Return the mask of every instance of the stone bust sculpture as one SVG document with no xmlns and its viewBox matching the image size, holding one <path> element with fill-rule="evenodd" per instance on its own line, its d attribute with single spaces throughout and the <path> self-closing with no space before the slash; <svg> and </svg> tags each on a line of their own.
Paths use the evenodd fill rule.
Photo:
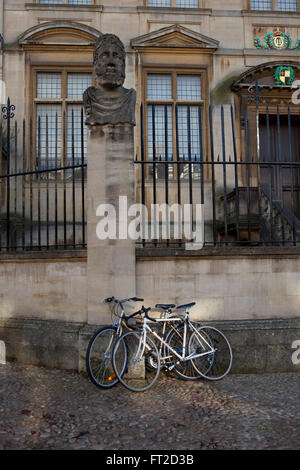
<svg viewBox="0 0 300 470">
<path fill-rule="evenodd" d="M 94 71 L 98 85 L 98 88 L 90 87 L 83 93 L 83 101 L 86 117 L 86 125 L 98 125 L 128 123 L 135 126 L 135 115 L 136 93 L 134 89 L 127 89 L 122 86 L 125 80 L 125 59 L 126 55 L 124 45 L 116 35 L 110 34 L 105 34 L 100 36 L 95 45 L 94 56 Z"/>
</svg>

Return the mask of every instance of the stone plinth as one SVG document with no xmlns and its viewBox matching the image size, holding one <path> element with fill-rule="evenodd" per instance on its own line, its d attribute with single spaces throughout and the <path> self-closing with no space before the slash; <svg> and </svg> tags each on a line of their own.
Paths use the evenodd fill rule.
<svg viewBox="0 0 300 470">
<path fill-rule="evenodd" d="M 87 229 L 88 251 L 87 271 L 88 299 L 88 324 L 100 324 L 111 323 L 111 317 L 109 305 L 103 302 L 105 298 L 112 296 L 119 298 L 135 296 L 135 242 L 127 239 L 127 220 L 119 213 L 119 201 L 121 196 L 123 202 L 127 202 L 128 207 L 135 202 L 134 181 L 134 138 L 133 134 L 134 128 L 131 124 L 110 125 L 100 126 L 88 126 L 88 160 L 87 183 Z M 97 225 L 107 216 L 102 207 L 102 216 L 99 216 L 99 205 L 110 204 L 116 211 L 116 238 L 100 239 L 97 233 Z M 114 227 L 113 219 L 109 227 Z M 121 232 L 119 228 L 120 222 L 122 225 Z"/>
</svg>

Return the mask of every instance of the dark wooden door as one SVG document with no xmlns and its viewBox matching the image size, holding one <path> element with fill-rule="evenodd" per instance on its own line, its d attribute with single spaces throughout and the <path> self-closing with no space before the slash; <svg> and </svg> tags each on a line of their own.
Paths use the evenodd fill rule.
<svg viewBox="0 0 300 470">
<path fill-rule="evenodd" d="M 290 123 L 287 115 L 281 115 L 278 126 L 278 120 L 276 115 L 269 115 L 269 125 L 266 116 L 262 115 L 260 119 L 260 183 L 272 190 L 275 197 L 283 206 L 293 211 L 298 218 L 300 217 L 300 175 L 298 166 L 288 166 L 283 164 L 286 162 L 296 162 L 300 163 L 300 116 L 290 116 Z M 272 165 L 273 162 L 281 162 L 283 165 Z"/>
</svg>

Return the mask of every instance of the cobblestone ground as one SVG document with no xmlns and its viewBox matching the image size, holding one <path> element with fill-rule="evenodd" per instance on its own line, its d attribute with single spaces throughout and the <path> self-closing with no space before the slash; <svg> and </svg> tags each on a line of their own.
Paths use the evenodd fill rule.
<svg viewBox="0 0 300 470">
<path fill-rule="evenodd" d="M 85 376 L 63 371 L 9 363 L 0 367 L 0 449 L 5 450 L 27 449 L 32 450 L 78 449 L 135 450 L 147 449 L 156 450 L 239 449 L 300 449 L 300 374 L 230 375 L 218 383 L 200 382 L 186 382 L 162 375 L 153 388 L 144 393 L 132 393 L 120 385 L 110 390 L 97 389 Z"/>
</svg>

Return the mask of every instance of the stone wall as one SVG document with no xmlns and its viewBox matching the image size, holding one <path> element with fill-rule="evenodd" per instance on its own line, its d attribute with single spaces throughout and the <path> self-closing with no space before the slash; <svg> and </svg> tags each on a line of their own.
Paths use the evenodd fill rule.
<svg viewBox="0 0 300 470">
<path fill-rule="evenodd" d="M 285 250 L 285 254 L 259 248 L 245 251 L 242 257 L 241 250 L 225 255 L 220 250 L 213 256 L 211 250 L 202 250 L 202 255 L 190 253 L 185 255 L 166 250 L 155 256 L 152 250 L 137 250 L 137 295 L 145 298 L 144 304 L 153 306 L 158 302 L 173 302 L 177 304 L 194 301 L 198 304 L 191 310 L 192 318 L 219 327 L 226 333 L 233 347 L 234 358 L 232 371 L 236 373 L 283 371 L 297 371 L 300 367 L 292 364 L 292 343 L 300 339 L 300 256 L 291 250 Z M 25 254 L 16 258 L 10 255 L 2 255 L 0 263 L 0 293 L 1 297 L 0 326 L 0 340 L 5 342 L 7 359 L 31 364 L 82 371 L 85 366 L 85 354 L 88 342 L 92 334 L 99 325 L 89 325 L 87 319 L 87 294 L 86 253 L 73 254 L 43 254 Z"/>
<path fill-rule="evenodd" d="M 83 372 L 85 368 L 85 358 L 88 342 L 97 326 L 80 323 L 72 323 L 24 319 L 0 319 L 0 339 L 5 342 L 6 350 L 6 360 L 11 361 L 15 360 L 21 363 L 78 371 Z M 232 373 L 256 373 L 279 372 L 300 372 L 300 365 L 294 365 L 292 361 L 292 355 L 295 351 L 292 347 L 293 343 L 300 339 L 300 319 L 290 319 L 288 320 L 253 320 L 217 322 L 204 322 L 220 328 L 226 335 L 232 345 L 233 357 Z"/>
<path fill-rule="evenodd" d="M 0 265 L 0 318 L 4 320 L 23 318 L 43 320 L 52 320 L 66 322 L 87 322 L 87 316 L 86 307 L 87 299 L 86 252 L 77 254 L 67 253 L 38 253 L 1 256 Z"/>
<path fill-rule="evenodd" d="M 300 256 L 287 256 L 270 254 L 266 248 L 259 249 L 249 251 L 247 256 L 235 255 L 230 249 L 227 256 L 208 256 L 207 250 L 203 250 L 203 255 L 190 256 L 187 251 L 185 256 L 166 256 L 155 257 L 155 250 L 149 250 L 149 256 L 143 256 L 142 252 L 137 264 L 137 295 L 145 297 L 145 304 L 153 305 L 157 303 L 188 303 L 195 300 L 197 304 L 191 311 L 192 319 L 207 321 L 273 319 L 300 318 Z"/>
</svg>

